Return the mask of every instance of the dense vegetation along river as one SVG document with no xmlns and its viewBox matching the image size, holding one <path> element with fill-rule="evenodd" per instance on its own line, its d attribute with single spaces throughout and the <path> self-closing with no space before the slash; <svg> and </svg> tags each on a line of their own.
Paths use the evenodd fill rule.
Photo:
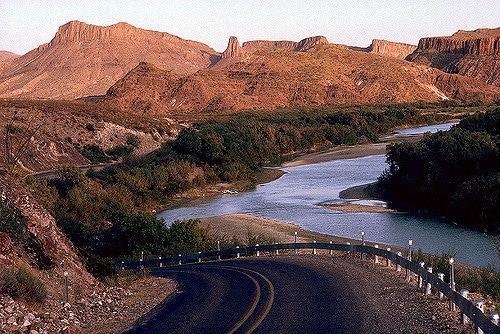
<svg viewBox="0 0 500 334">
<path fill-rule="evenodd" d="M 485 266 L 489 264 L 500 265 L 500 260 L 495 248 L 489 238 L 481 233 L 460 228 L 454 225 L 431 219 L 418 217 L 410 214 L 376 213 L 347 213 L 324 208 L 319 204 L 330 203 L 342 203 L 346 201 L 339 198 L 339 192 L 353 186 L 374 182 L 386 167 L 384 154 L 360 158 L 334 161 L 295 167 L 283 168 L 286 173 L 278 180 L 259 186 L 253 191 L 236 194 L 226 194 L 212 198 L 195 200 L 185 206 L 160 212 L 157 217 L 164 218 L 167 224 L 177 220 L 215 216 L 226 214 L 246 213 L 276 220 L 294 223 L 308 230 L 351 238 L 360 239 L 360 234 L 363 230 L 367 240 L 399 246 L 407 247 L 409 238 L 413 240 L 414 248 L 430 253 L 440 255 L 446 253 L 456 254 L 457 261 L 478 266 Z M 449 129 L 450 124 L 402 130 L 397 135 L 405 135 Z M 386 203 L 375 201 L 354 201 L 359 204 L 383 205 Z"/>
</svg>

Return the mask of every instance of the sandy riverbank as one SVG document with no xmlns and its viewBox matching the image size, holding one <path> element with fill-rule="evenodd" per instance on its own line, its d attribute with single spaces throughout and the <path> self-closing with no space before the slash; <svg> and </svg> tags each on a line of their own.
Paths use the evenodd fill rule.
<svg viewBox="0 0 500 334">
<path fill-rule="evenodd" d="M 344 243 L 349 242 L 352 244 L 360 243 L 360 240 L 332 235 L 306 230 L 295 224 L 255 216 L 248 214 L 229 214 L 227 215 L 201 218 L 201 226 L 206 227 L 210 226 L 210 234 L 216 238 L 229 237 L 234 237 L 241 241 L 246 242 L 250 236 L 259 236 L 268 239 L 272 239 L 276 242 L 283 243 L 290 243 L 294 242 L 295 236 L 295 232 L 297 232 L 297 242 L 310 242 L 315 240 L 318 242 L 323 242 Z M 391 245 L 385 245 L 381 244 L 381 247 L 385 246 L 389 247 Z M 370 246 L 373 243 L 367 242 Z"/>
<path fill-rule="evenodd" d="M 382 138 L 380 143 L 373 143 L 350 146 L 341 145 L 324 151 L 301 155 L 290 161 L 286 162 L 281 165 L 283 167 L 289 167 L 300 166 L 308 164 L 313 164 L 337 160 L 358 158 L 373 155 L 386 155 L 386 146 L 391 143 L 406 141 L 418 141 L 424 136 L 420 134 L 416 135 L 402 136 L 391 138 Z"/>
<path fill-rule="evenodd" d="M 283 167 L 292 167 L 325 162 L 344 159 L 350 159 L 373 155 L 385 155 L 387 143 L 377 143 L 375 144 L 366 144 L 354 146 L 341 146 L 332 148 L 326 151 L 302 155 L 290 161 L 286 162 L 281 165 Z"/>
</svg>

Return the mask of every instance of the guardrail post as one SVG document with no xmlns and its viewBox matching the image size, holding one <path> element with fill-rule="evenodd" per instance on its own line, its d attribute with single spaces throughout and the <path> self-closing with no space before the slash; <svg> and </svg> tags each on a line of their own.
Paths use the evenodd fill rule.
<svg viewBox="0 0 500 334">
<path fill-rule="evenodd" d="M 402 269 L 400 264 L 398 262 L 396 265 L 396 270 L 397 272 L 401 272 Z M 398 252 L 397 255 L 400 257 L 402 257 L 402 252 Z"/>
<path fill-rule="evenodd" d="M 363 230 L 361 233 L 362 240 L 361 238 L 361 245 L 364 246 L 365 244 L 364 237 L 365 239 L 365 233 Z M 361 259 L 364 260 L 366 259 L 366 255 L 362 250 L 361 255 Z"/>
<path fill-rule="evenodd" d="M 236 255 L 237 258 L 240 258 L 240 254 L 238 250 L 238 253 Z M 235 247 L 238 249 L 241 247 L 237 246 Z"/>
<path fill-rule="evenodd" d="M 278 246 L 275 251 L 275 254 L 278 255 L 279 255 L 279 251 Z M 276 245 L 278 245 L 277 241 L 275 244 Z"/>
<path fill-rule="evenodd" d="M 179 259 L 178 264 L 181 265 L 182 263 L 181 256 L 183 255 L 180 254 L 178 255 Z"/>
<path fill-rule="evenodd" d="M 408 253 L 407 258 L 411 263 L 412 253 L 412 241 L 411 238 L 408 242 Z M 405 280 L 409 282 L 411 277 L 411 273 L 409 268 L 410 267 L 406 268 L 406 273 Z"/>
<path fill-rule="evenodd" d="M 316 253 L 316 249 L 314 246 L 312 254 L 315 255 L 316 255 L 317 251 Z M 313 240 L 314 245 L 316 242 L 316 240 Z"/>
<path fill-rule="evenodd" d="M 391 260 L 389 258 L 389 253 L 386 259 L 386 266 L 389 267 L 392 265 L 391 262 Z M 386 250 L 388 251 L 386 252 L 390 252 L 391 250 L 391 249 L 389 246 Z"/>
<path fill-rule="evenodd" d="M 378 255 L 374 255 L 374 263 L 377 264 L 379 263 L 379 259 Z M 374 248 L 378 249 L 380 247 L 378 246 L 380 245 L 376 244 L 375 243 Z"/>
<path fill-rule="evenodd" d="M 462 312 L 461 313 L 461 321 L 462 325 L 464 325 L 468 324 L 470 319 Z M 468 300 L 469 296 L 469 290 L 465 289 L 460 290 L 460 292 L 461 296 Z"/>
<path fill-rule="evenodd" d="M 482 300 L 476 300 L 474 305 L 477 307 L 480 312 L 484 313 L 484 305 Z M 484 334 L 483 330 L 476 324 L 475 327 L 475 332 L 478 334 Z"/>
<path fill-rule="evenodd" d="M 499 313 L 495 312 L 494 312 L 490 315 L 490 319 L 494 325 L 499 326 L 500 324 L 500 317 Z"/>
<path fill-rule="evenodd" d="M 425 295 L 430 295 L 431 293 L 432 286 L 430 282 L 428 281 L 427 280 L 426 287 L 426 291 Z M 433 269 L 432 267 L 428 267 L 427 270 L 428 273 L 432 274 Z"/>
<path fill-rule="evenodd" d="M 423 285 L 423 277 L 420 273 L 423 268 L 424 268 L 425 264 L 424 262 L 420 262 L 419 264 L 421 269 L 419 269 L 418 280 L 418 288 L 421 289 Z"/>
<path fill-rule="evenodd" d="M 329 255 L 332 255 L 333 254 L 333 250 L 330 245 Z M 333 241 L 328 242 L 330 243 L 331 246 L 333 243 Z"/>
<path fill-rule="evenodd" d="M 201 256 L 201 252 L 198 252 L 198 262 L 201 263 L 202 261 Z"/>
<path fill-rule="evenodd" d="M 349 246 L 352 244 L 350 242 L 346 242 L 346 244 L 348 247 L 347 246 L 348 251 L 347 249 L 347 254 L 349 254 L 350 253 L 349 248 Z"/>
<path fill-rule="evenodd" d="M 260 255 L 260 251 L 258 250 L 256 250 L 256 256 L 259 257 Z M 259 244 L 256 244 L 257 249 L 259 246 Z"/>
<path fill-rule="evenodd" d="M 221 260 L 220 249 L 220 242 L 218 239 L 217 244 L 218 256 L 218 260 Z"/>
<path fill-rule="evenodd" d="M 438 273 L 437 275 L 438 279 L 444 282 L 444 273 Z M 444 296 L 443 292 L 439 291 L 438 295 L 440 300 L 442 300 Z"/>
<path fill-rule="evenodd" d="M 297 253 L 297 249 L 296 245 L 297 241 L 297 233 L 295 230 L 294 235 L 294 251 L 296 255 Z"/>
<path fill-rule="evenodd" d="M 121 269 L 124 270 L 125 269 L 124 266 L 124 261 L 121 261 Z"/>
<path fill-rule="evenodd" d="M 162 267 L 163 266 L 161 260 L 162 259 L 160 255 L 159 258 L 159 267 Z"/>
<path fill-rule="evenodd" d="M 454 269 L 454 259 L 452 258 L 449 259 L 450 269 L 450 287 L 452 291 L 456 291 L 455 288 Z M 451 311 L 455 311 L 456 307 L 456 306 L 452 299 L 451 298 L 449 299 L 450 309 Z"/>
</svg>

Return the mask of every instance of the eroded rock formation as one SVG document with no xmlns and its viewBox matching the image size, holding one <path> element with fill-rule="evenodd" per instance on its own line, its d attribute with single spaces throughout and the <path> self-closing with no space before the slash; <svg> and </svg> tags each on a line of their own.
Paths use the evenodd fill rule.
<svg viewBox="0 0 500 334">
<path fill-rule="evenodd" d="M 429 37 L 420 39 L 418 48 L 410 55 L 405 59 L 418 63 L 434 67 L 449 73 L 454 73 L 476 78 L 492 85 L 500 86 L 500 28 L 494 29 L 479 29 L 472 31 L 468 31 L 460 30 L 451 36 L 441 37 Z"/>
<path fill-rule="evenodd" d="M 374 39 L 372 43 L 368 49 L 368 51 L 373 53 L 378 54 L 385 56 L 403 59 L 414 51 L 417 47 L 417 46 L 409 44 L 388 41 L 384 40 Z"/>
<path fill-rule="evenodd" d="M 280 49 L 297 52 L 301 52 L 306 51 L 319 44 L 328 44 L 328 41 L 325 37 L 321 36 L 308 37 L 298 42 L 290 41 L 277 41 L 257 40 L 244 42 L 240 48 L 237 37 L 232 36 L 229 41 L 227 49 L 223 54 L 223 58 L 236 57 L 248 56 L 257 51 L 266 50 L 275 50 Z"/>
</svg>

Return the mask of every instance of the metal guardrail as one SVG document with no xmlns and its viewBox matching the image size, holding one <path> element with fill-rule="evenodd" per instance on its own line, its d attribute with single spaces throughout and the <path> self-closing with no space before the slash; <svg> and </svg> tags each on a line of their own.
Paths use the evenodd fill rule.
<svg viewBox="0 0 500 334">
<path fill-rule="evenodd" d="M 430 272 L 419 263 L 414 262 L 390 251 L 383 249 L 360 244 L 353 245 L 348 244 L 320 243 L 313 242 L 309 243 L 293 243 L 262 245 L 213 251 L 186 255 L 180 255 L 163 259 L 155 259 L 116 263 L 114 266 L 124 268 L 133 268 L 159 266 L 166 264 L 181 264 L 187 262 L 200 262 L 204 259 L 215 259 L 240 257 L 242 255 L 255 255 L 259 256 L 260 252 L 273 252 L 277 254 L 281 250 L 289 250 L 312 249 L 314 255 L 318 249 L 333 251 L 341 251 L 354 253 L 369 254 L 382 257 L 396 265 L 405 268 L 410 272 L 417 274 L 421 280 L 419 284 L 423 281 L 435 288 L 441 293 L 448 298 L 450 302 L 459 307 L 462 313 L 475 324 L 477 332 L 496 334 L 500 334 L 500 326 L 494 323 L 473 303 L 459 293 L 453 290 L 444 280 Z"/>
</svg>

